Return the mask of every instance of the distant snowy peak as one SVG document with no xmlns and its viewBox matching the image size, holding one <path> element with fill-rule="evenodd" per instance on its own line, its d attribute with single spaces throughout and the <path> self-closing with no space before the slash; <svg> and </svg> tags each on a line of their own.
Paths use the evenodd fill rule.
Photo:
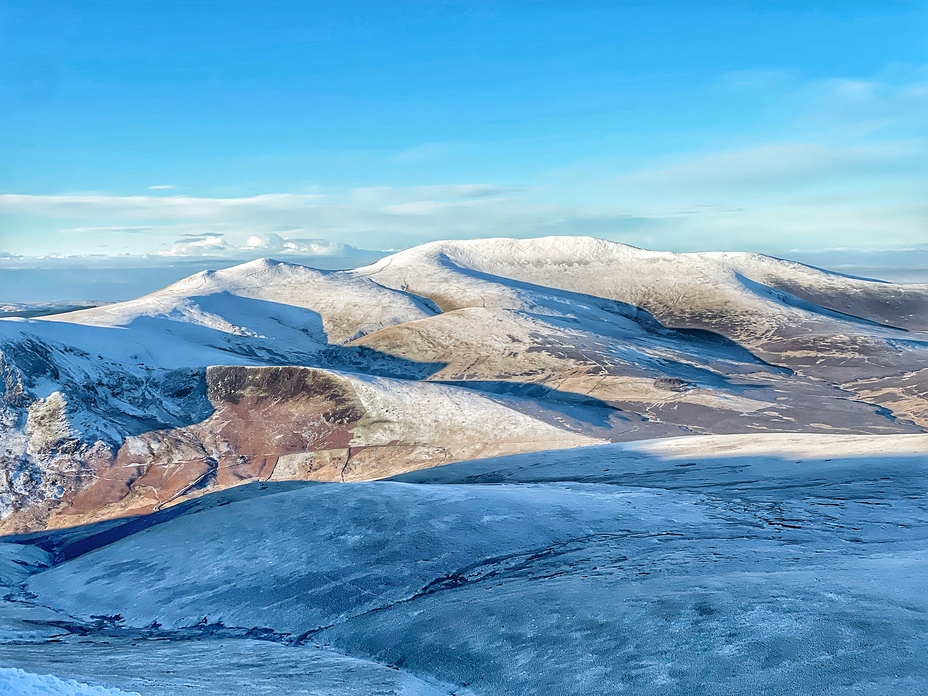
<svg viewBox="0 0 928 696">
<path fill-rule="evenodd" d="M 159 319 L 175 323 L 186 323 L 225 333 L 249 336 L 265 336 L 281 328 L 301 331 L 318 344 L 341 343 L 369 332 L 432 315 L 434 311 L 419 298 L 384 287 L 366 278 L 342 272 L 324 271 L 269 259 L 260 259 L 222 270 L 200 272 L 158 291 L 134 300 L 59 316 L 54 320 L 102 326 L 136 326 L 140 319 Z"/>
<path fill-rule="evenodd" d="M 446 257 L 461 267 L 488 272 L 493 268 L 520 267 L 539 269 L 559 267 L 576 268 L 616 265 L 620 268 L 630 268 L 630 264 L 639 264 L 641 269 L 681 265 L 702 270 L 715 269 L 725 277 L 733 272 L 763 275 L 798 281 L 803 280 L 814 285 L 833 285 L 843 287 L 884 287 L 891 284 L 881 281 L 858 278 L 784 259 L 751 252 L 696 252 L 686 253 L 648 250 L 625 244 L 587 236 L 550 236 L 530 239 L 504 238 L 440 241 L 423 244 L 387 257 L 359 271 L 377 273 L 393 266 L 409 266 Z M 925 285 L 902 286 L 919 292 L 927 289 Z"/>
<path fill-rule="evenodd" d="M 561 236 L 535 239 L 490 239 L 436 242 L 403 251 L 355 272 L 394 289 L 401 289 L 430 298 L 446 311 L 466 307 L 530 308 L 534 302 L 531 293 L 558 290 L 610 299 L 642 308 L 677 324 L 693 318 L 705 326 L 705 318 L 714 314 L 749 317 L 760 336 L 781 327 L 822 321 L 822 314 L 834 320 L 834 311 L 888 326 L 918 330 L 928 329 L 928 286 L 902 286 L 854 278 L 789 261 L 748 253 L 687 253 L 655 252 L 594 238 Z"/>
</svg>

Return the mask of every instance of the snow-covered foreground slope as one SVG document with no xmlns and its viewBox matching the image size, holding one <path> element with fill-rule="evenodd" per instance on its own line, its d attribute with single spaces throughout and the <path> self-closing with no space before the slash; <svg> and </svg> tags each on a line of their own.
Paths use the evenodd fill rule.
<svg viewBox="0 0 928 696">
<path fill-rule="evenodd" d="M 95 686 L 149 694 L 185 693 L 708 694 L 917 694 L 928 689 L 926 613 L 928 609 L 928 506 L 928 435 L 870 437 L 765 434 L 682 438 L 536 453 L 452 464 L 386 481 L 346 484 L 267 482 L 211 494 L 149 517 L 64 531 L 37 539 L 58 561 L 50 569 L 31 556 L 25 594 L 12 591 L 0 614 L 5 627 L 0 664 Z M 36 637 L 42 627 L 57 638 Z"/>
<path fill-rule="evenodd" d="M 440 242 L 401 252 L 360 270 L 332 272 L 265 260 L 196 275 L 136 300 L 34 319 L 0 319 L 0 532 L 17 532 L 89 522 L 109 516 L 150 512 L 233 484 L 266 479 L 354 480 L 375 478 L 463 459 L 564 446 L 680 435 L 788 432 L 880 434 L 924 433 L 928 427 L 928 288 L 865 281 L 755 254 L 659 254 L 590 238 L 554 237 L 541 239 Z M 242 387 L 227 391 L 223 375 Z"/>
</svg>

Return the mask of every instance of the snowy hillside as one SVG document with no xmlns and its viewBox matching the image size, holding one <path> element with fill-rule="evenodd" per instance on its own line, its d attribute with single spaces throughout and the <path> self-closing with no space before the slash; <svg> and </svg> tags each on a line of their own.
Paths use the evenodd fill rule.
<svg viewBox="0 0 928 696">
<path fill-rule="evenodd" d="M 189 426 L 130 435 L 96 480 L 81 489 L 44 522 L 49 527 L 72 526 L 102 518 L 150 512 L 190 496 L 252 480 L 301 480 L 338 481 L 367 480 L 448 462 L 520 452 L 598 444 L 604 441 L 569 432 L 512 409 L 505 398 L 495 402 L 473 391 L 435 384 L 337 373 L 316 369 L 288 367 L 259 368 L 211 367 L 207 372 L 208 397 L 216 409 L 208 418 Z"/>
<path fill-rule="evenodd" d="M 95 521 L 109 516 L 150 512 L 224 487 L 265 479 L 351 480 L 376 478 L 464 459 L 565 446 L 683 435 L 771 433 L 915 434 L 928 430 L 928 289 L 856 279 L 777 259 L 748 254 L 676 254 L 648 251 L 585 237 L 553 237 L 533 240 L 500 239 L 434 243 L 404 251 L 357 271 L 321 271 L 267 259 L 198 274 L 137 300 L 37 318 L 0 319 L 0 530 L 19 532 Z"/>
<path fill-rule="evenodd" d="M 261 259 L 223 270 L 201 272 L 139 299 L 71 313 L 53 320 L 100 326 L 138 326 L 154 332 L 175 332 L 181 323 L 238 336 L 272 339 L 282 343 L 308 339 L 319 344 L 340 343 L 385 327 L 429 316 L 435 311 L 416 297 L 393 291 L 366 279 L 342 272 L 324 271 L 266 259 Z M 197 334 L 191 332 L 190 337 L 197 341 Z"/>
<path fill-rule="evenodd" d="M 859 279 L 757 254 L 733 253 L 689 253 L 653 252 L 589 237 L 550 237 L 538 239 L 487 239 L 432 243 L 390 256 L 357 272 L 390 287 L 401 287 L 428 296 L 435 295 L 452 306 L 519 306 L 525 296 L 498 282 L 503 279 L 620 301 L 680 321 L 690 314 L 722 309 L 764 318 L 766 327 L 778 327 L 780 323 L 810 321 L 802 312 L 832 316 L 827 310 L 851 313 L 843 319 L 859 318 L 915 330 L 928 329 L 928 285 L 895 286 L 887 283 Z M 786 294 L 798 291 L 793 299 Z"/>
</svg>

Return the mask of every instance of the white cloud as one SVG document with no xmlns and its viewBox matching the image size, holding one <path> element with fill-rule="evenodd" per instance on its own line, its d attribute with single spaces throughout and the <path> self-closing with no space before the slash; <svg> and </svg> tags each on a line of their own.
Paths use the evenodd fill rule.
<svg viewBox="0 0 928 696">
<path fill-rule="evenodd" d="M 506 188 L 482 184 L 415 187 L 368 187 L 327 194 L 272 194 L 235 198 L 176 196 L 108 196 L 97 194 L 49 196 L 0 195 L 0 215 L 26 216 L 37 233 L 16 238 L 0 236 L 0 248 L 15 254 L 84 254 L 92 244 L 106 244 L 114 253 L 153 254 L 171 258 L 215 256 L 229 258 L 341 254 L 345 245 L 370 249 L 402 248 L 434 239 L 485 236 L 535 236 L 549 234 L 588 234 L 658 249 L 747 249 L 780 254 L 793 247 L 810 249 L 843 244 L 864 249 L 919 243 L 928 237 L 928 210 L 921 194 L 926 177 L 924 142 L 908 142 L 840 148 L 811 143 L 773 145 L 685 158 L 599 182 L 565 182 L 559 187 Z M 550 203 L 550 193 L 557 188 L 560 203 Z"/>
<path fill-rule="evenodd" d="M 176 242 L 167 249 L 161 251 L 160 255 L 168 257 L 191 257 L 200 256 L 216 258 L 253 258 L 257 256 L 275 256 L 282 257 L 293 256 L 304 257 L 350 255 L 355 251 L 351 246 L 323 239 L 293 238 L 274 233 L 246 235 L 234 234 L 225 236 L 215 235 L 189 241 L 185 240 Z"/>
<path fill-rule="evenodd" d="M 175 188 L 175 185 L 165 184 L 163 185 L 156 185 L 148 186 L 149 190 L 170 190 Z"/>
<path fill-rule="evenodd" d="M 212 257 L 224 255 L 229 250 L 229 246 L 221 236 L 209 236 L 191 241 L 177 243 L 160 253 L 164 256 L 208 256 Z"/>
</svg>

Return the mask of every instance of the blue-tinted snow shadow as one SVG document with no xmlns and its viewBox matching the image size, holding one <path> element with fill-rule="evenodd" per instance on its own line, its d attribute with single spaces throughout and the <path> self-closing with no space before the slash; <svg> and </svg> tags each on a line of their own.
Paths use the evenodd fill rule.
<svg viewBox="0 0 928 696">
<path fill-rule="evenodd" d="M 355 484 L 300 481 L 253 482 L 204 495 L 152 513 L 39 532 L 0 537 L 0 543 L 33 544 L 52 553 L 56 563 L 63 562 L 175 518 L 245 501 L 309 487 L 339 488 L 350 497 L 352 485 L 363 485 L 368 495 L 380 486 L 414 485 L 468 487 L 476 496 L 484 486 L 526 486 L 526 496 L 537 486 L 605 485 L 611 487 L 694 493 L 715 501 L 712 505 L 750 505 L 762 503 L 770 512 L 774 527 L 780 519 L 785 530 L 797 526 L 783 520 L 779 504 L 792 500 L 821 501 L 821 505 L 867 505 L 892 512 L 892 499 L 925 500 L 928 493 L 928 455 L 916 452 L 828 456 L 826 452 L 794 457 L 783 454 L 699 454 L 698 450 L 684 454 L 664 455 L 643 450 L 636 444 L 612 444 L 511 455 L 452 463 L 402 474 L 378 481 Z"/>
<path fill-rule="evenodd" d="M 498 380 L 443 380 L 438 383 L 477 391 L 491 398 L 495 396 L 504 398 L 500 400 L 506 406 L 537 417 L 544 411 L 548 411 L 562 422 L 558 425 L 563 426 L 564 419 L 575 422 L 583 430 L 585 425 L 595 429 L 607 429 L 611 427 L 615 418 L 625 419 L 620 408 L 600 399 L 587 395 L 558 390 L 541 384 Z M 552 418 L 543 418 L 550 423 Z"/>
</svg>

